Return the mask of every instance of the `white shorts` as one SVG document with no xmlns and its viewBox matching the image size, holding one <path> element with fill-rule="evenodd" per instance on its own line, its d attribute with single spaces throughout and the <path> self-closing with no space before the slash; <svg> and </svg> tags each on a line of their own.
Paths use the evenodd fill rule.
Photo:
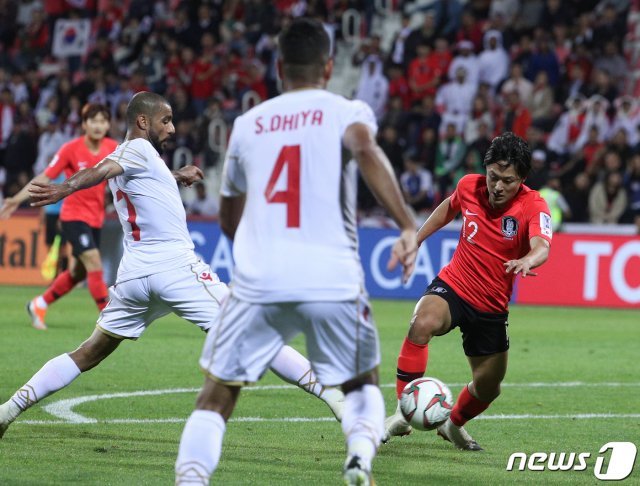
<svg viewBox="0 0 640 486">
<path fill-rule="evenodd" d="M 110 301 L 99 316 L 97 327 L 104 332 L 115 337 L 137 339 L 154 320 L 172 312 L 207 331 L 216 321 L 222 304 L 229 294 L 228 288 L 211 269 L 207 264 L 199 261 L 193 264 L 140 278 L 119 283 L 109 288 Z"/>
<path fill-rule="evenodd" d="M 284 344 L 300 333 L 305 334 L 308 357 L 320 382 L 327 386 L 339 385 L 376 368 L 381 360 L 377 330 L 371 316 L 370 307 L 364 295 L 353 301 L 339 302 L 310 302 L 254 304 L 238 300 L 232 293 L 223 306 L 217 328 L 208 334 L 200 361 L 201 368 L 214 380 L 233 385 L 242 385 L 257 382 L 267 369 Z"/>
</svg>

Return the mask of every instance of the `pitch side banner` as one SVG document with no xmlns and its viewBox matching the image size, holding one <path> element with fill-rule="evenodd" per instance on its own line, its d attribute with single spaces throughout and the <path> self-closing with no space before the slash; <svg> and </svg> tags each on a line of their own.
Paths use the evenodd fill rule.
<svg viewBox="0 0 640 486">
<path fill-rule="evenodd" d="M 519 279 L 515 300 L 519 303 L 580 306 L 623 307 L 640 309 L 640 238 L 625 236 L 558 234 L 554 236 L 550 257 L 546 264 L 540 268 L 538 277 Z"/>
<path fill-rule="evenodd" d="M 590 306 L 640 308 L 640 238 L 619 236 L 558 234 L 554 238 L 550 260 L 538 270 L 538 276 L 517 281 L 513 301 L 519 303 L 570 306 Z M 397 234 L 394 230 L 359 228 L 361 258 L 365 271 L 367 289 L 372 297 L 383 298 L 417 299 L 422 295 L 427 284 L 450 259 L 457 245 L 459 231 L 441 231 L 429 238 L 428 245 L 421 246 L 417 259 L 415 272 L 407 284 L 402 284 L 399 270 L 388 272 L 386 268 L 390 250 Z M 189 228 L 197 251 L 212 267 L 224 282 L 230 280 L 233 265 L 231 243 L 222 236 L 217 223 L 190 221 Z"/>
</svg>

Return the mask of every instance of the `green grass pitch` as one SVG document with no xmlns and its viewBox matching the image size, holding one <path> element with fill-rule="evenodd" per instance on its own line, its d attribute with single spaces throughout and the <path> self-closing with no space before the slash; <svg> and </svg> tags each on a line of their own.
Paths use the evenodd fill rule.
<svg viewBox="0 0 640 486">
<path fill-rule="evenodd" d="M 470 422 L 467 429 L 486 451 L 478 453 L 460 452 L 431 432 L 417 432 L 382 446 L 373 467 L 377 485 L 432 484 L 595 484 L 594 467 L 600 448 L 607 442 L 632 442 L 640 447 L 640 312 L 633 311 L 515 306 L 511 309 L 510 328 L 511 347 L 509 368 L 502 395 L 485 413 L 485 419 Z M 193 406 L 197 389 L 203 380 L 196 363 L 205 336 L 198 329 L 172 315 L 156 322 L 138 342 L 126 342 L 97 368 L 84 375 L 66 389 L 36 405 L 13 424 L 0 442 L 0 485 L 173 485 L 173 468 L 182 427 Z M 243 392 L 232 422 L 228 424 L 221 462 L 212 482 L 216 484 L 319 485 L 339 484 L 344 454 L 343 434 L 324 404 L 301 391 L 286 387 L 271 373 L 259 384 L 264 387 Z M 47 332 L 38 332 L 30 327 L 23 305 L 40 289 L 0 286 L 0 401 L 4 401 L 50 358 L 73 349 L 93 331 L 97 312 L 87 291 L 76 290 L 50 308 Z M 376 301 L 372 304 L 382 343 L 381 381 L 388 413 L 395 408 L 394 382 L 397 352 L 404 337 L 414 303 L 409 301 Z M 431 342 L 428 374 L 449 384 L 455 396 L 470 377 L 458 330 Z M 513 452 L 589 452 L 586 471 L 506 471 L 507 460 Z M 73 411 L 95 423 L 67 423 L 46 411 L 45 406 L 96 395 L 117 395 L 87 400 L 74 406 Z M 636 459 L 636 469 L 624 484 L 640 484 L 640 459 Z M 131 395 L 145 390 L 156 394 Z"/>
</svg>

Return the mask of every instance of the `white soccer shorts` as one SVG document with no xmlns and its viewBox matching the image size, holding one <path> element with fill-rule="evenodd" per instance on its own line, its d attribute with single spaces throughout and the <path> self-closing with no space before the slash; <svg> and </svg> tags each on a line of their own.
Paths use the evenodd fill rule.
<svg viewBox="0 0 640 486">
<path fill-rule="evenodd" d="M 200 361 L 201 368 L 214 380 L 233 385 L 242 385 L 256 382 L 261 378 L 283 345 L 300 333 L 305 334 L 308 357 L 319 380 L 324 386 L 337 386 L 377 367 L 380 361 L 380 354 L 378 336 L 366 297 L 362 296 L 353 301 L 337 302 L 310 302 L 254 304 L 238 300 L 232 293 L 223 306 L 218 323 L 207 336 Z"/>
<path fill-rule="evenodd" d="M 222 304 L 229 294 L 228 288 L 211 269 L 208 264 L 198 261 L 196 263 L 116 284 L 109 289 L 110 301 L 101 313 L 96 326 L 106 334 L 136 340 L 154 320 L 172 312 L 207 331 L 216 321 Z"/>
</svg>

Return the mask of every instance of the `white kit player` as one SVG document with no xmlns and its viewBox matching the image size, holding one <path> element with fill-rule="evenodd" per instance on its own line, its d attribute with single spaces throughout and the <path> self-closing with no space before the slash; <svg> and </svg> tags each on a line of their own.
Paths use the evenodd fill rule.
<svg viewBox="0 0 640 486">
<path fill-rule="evenodd" d="M 93 168 L 80 171 L 60 185 L 36 183 L 31 191 L 32 205 L 37 206 L 53 203 L 80 189 L 93 186 L 108 179 L 124 234 L 124 254 L 119 266 L 116 283 L 110 290 L 110 301 L 101 313 L 96 328 L 90 337 L 73 352 L 56 357 L 49 361 L 0 408 L 0 438 L 19 414 L 42 399 L 68 385 L 82 373 L 94 367 L 114 351 L 124 339 L 137 339 L 155 319 L 172 312 L 207 331 L 215 323 L 222 302 L 227 298 L 229 291 L 209 266 L 198 259 L 187 229 L 185 213 L 176 182 L 189 186 L 203 176 L 201 170 L 191 165 L 171 173 L 158 153 L 174 132 L 171 107 L 163 97 L 148 91 L 134 95 L 127 109 L 128 137 L 114 152 Z M 325 400 L 340 421 L 343 395 L 339 389 L 325 389 L 317 382 L 308 361 L 293 348 L 287 347 L 275 359 L 272 365 L 278 376 Z"/>
<path fill-rule="evenodd" d="M 414 222 L 404 203 L 389 162 L 375 141 L 376 123 L 372 110 L 361 101 L 350 101 L 324 90 L 332 69 L 327 35 L 319 21 L 297 18 L 279 35 L 280 59 L 279 67 L 285 93 L 259 105 L 235 120 L 225 163 L 220 216 L 222 230 L 234 240 L 235 269 L 229 298 L 223 306 L 215 335 L 208 334 L 200 361 L 207 378 L 183 433 L 176 465 L 176 485 L 207 484 L 219 461 L 223 436 L 242 385 L 258 381 L 273 359 L 290 339 L 302 332 L 305 336 L 309 358 L 320 382 L 341 387 L 346 396 L 342 424 L 347 443 L 347 457 L 343 474 L 346 484 L 371 484 L 371 463 L 383 432 L 384 404 L 378 385 L 379 339 L 364 290 L 363 272 L 357 250 L 355 179 L 358 167 L 372 190 L 403 231 L 393 248 L 390 267 L 401 261 L 406 275 L 413 267 L 417 248 Z M 356 162 L 342 162 L 343 147 L 350 151 Z"/>
</svg>

